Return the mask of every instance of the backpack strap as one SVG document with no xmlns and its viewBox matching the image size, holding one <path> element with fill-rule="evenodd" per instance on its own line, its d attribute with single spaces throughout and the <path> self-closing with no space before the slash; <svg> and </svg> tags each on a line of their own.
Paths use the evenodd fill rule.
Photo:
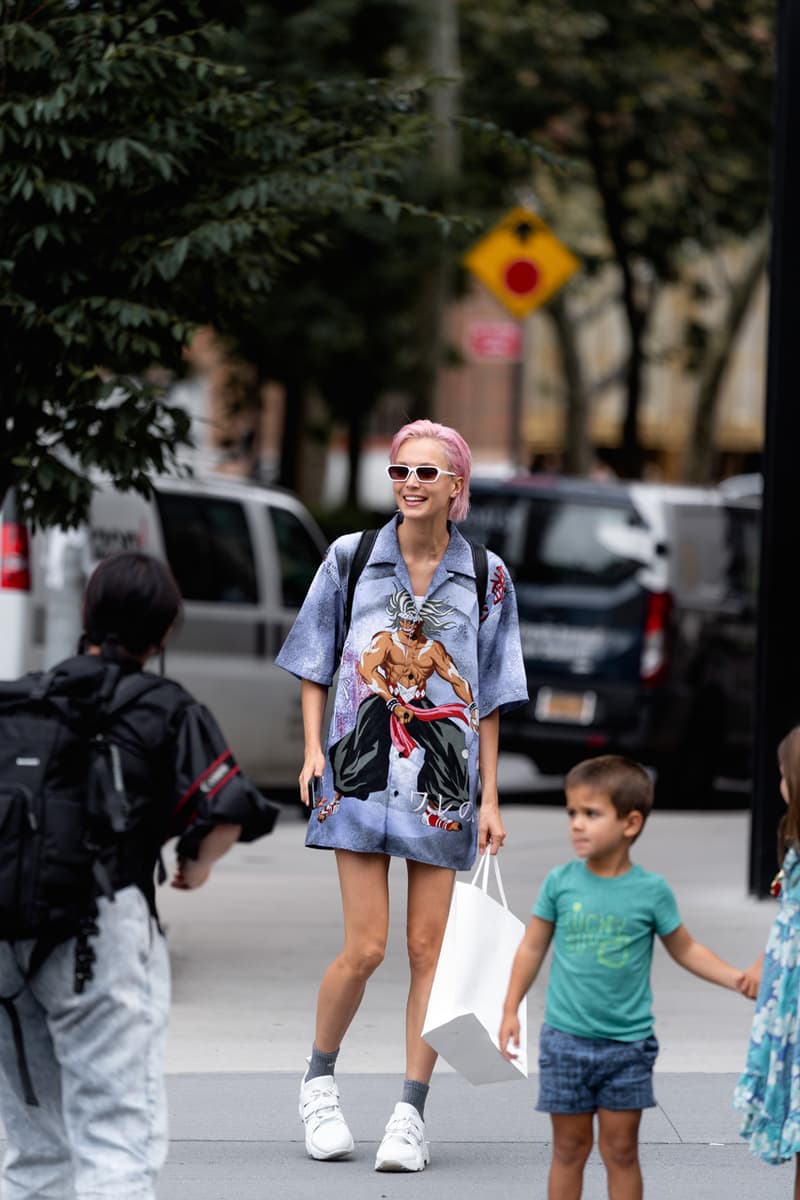
<svg viewBox="0 0 800 1200">
<path fill-rule="evenodd" d="M 51 668 L 50 670 L 40 675 L 31 689 L 30 694 L 30 700 L 37 702 L 43 700 L 49 692 L 57 672 L 57 668 Z"/>
<path fill-rule="evenodd" d="M 15 1003 L 16 1000 L 38 972 L 48 957 L 62 940 L 58 935 L 45 936 L 36 940 L 23 975 L 24 983 L 12 995 L 0 996 L 0 1006 L 5 1010 L 10 1022 L 21 1085 L 26 1105 L 39 1108 L 39 1102 L 34 1087 L 26 1054 L 23 1029 Z M 74 991 L 80 994 L 92 977 L 95 952 L 89 941 L 90 937 L 97 934 L 98 928 L 94 916 L 88 916 L 82 920 L 76 936 L 74 975 Z"/>
<path fill-rule="evenodd" d="M 488 554 L 486 546 L 480 543 L 470 542 L 475 572 L 475 584 L 478 600 L 479 620 L 482 614 L 487 592 L 489 571 L 488 564 Z"/>
<path fill-rule="evenodd" d="M 21 1022 L 14 1002 L 23 989 L 24 985 L 17 992 L 10 996 L 0 996 L 0 1006 L 5 1010 L 10 1022 L 21 1086 L 26 1104 L 33 1107 L 39 1107 L 39 1102 L 33 1084 L 25 1051 L 24 1038 Z"/>
<path fill-rule="evenodd" d="M 118 670 L 109 670 L 100 693 L 92 740 L 96 751 L 89 809 L 97 817 L 107 817 L 114 834 L 122 834 L 126 831 L 128 806 L 119 750 L 116 744 L 107 738 L 105 728 L 109 720 L 137 702 L 146 694 L 164 685 L 160 678 L 145 677 L 137 673 L 120 678 Z M 95 866 L 96 881 L 105 895 L 112 896 L 113 890 L 103 864 L 97 859 Z"/>
<path fill-rule="evenodd" d="M 362 532 L 354 554 L 348 568 L 346 597 L 342 638 L 342 647 L 347 636 L 351 622 L 355 591 L 358 580 L 366 565 L 378 535 L 378 529 L 370 529 Z"/>
</svg>

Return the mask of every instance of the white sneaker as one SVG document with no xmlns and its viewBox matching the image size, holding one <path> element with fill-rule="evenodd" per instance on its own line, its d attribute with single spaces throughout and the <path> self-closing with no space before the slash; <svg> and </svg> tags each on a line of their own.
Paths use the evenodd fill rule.
<svg viewBox="0 0 800 1200">
<path fill-rule="evenodd" d="M 412 1105 L 401 1101 L 396 1104 L 394 1111 L 386 1127 L 384 1136 L 377 1153 L 375 1164 L 375 1171 L 422 1171 L 430 1161 L 430 1152 L 429 1145 L 424 1139 L 424 1124 L 417 1109 Z"/>
<path fill-rule="evenodd" d="M 301 1081 L 299 1104 L 299 1116 L 305 1127 L 305 1146 L 310 1157 L 317 1160 L 332 1160 L 345 1157 L 353 1151 L 354 1141 L 340 1109 L 338 1089 L 332 1074 Z"/>
</svg>

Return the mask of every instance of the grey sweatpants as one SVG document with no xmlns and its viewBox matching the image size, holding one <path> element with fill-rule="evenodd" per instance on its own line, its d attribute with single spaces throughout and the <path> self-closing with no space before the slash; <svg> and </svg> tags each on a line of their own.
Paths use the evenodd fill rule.
<svg viewBox="0 0 800 1200">
<path fill-rule="evenodd" d="M 93 978 L 79 995 L 74 990 L 74 939 L 57 946 L 15 1002 L 22 1026 L 26 1055 L 39 1107 L 25 1104 L 9 1016 L 0 1009 L 0 1112 L 8 1140 L 0 1189 L 3 1200 L 155 1200 L 155 1180 L 166 1156 L 167 1130 L 163 1063 L 170 989 L 167 947 L 138 888 L 129 887 L 117 893 L 114 903 L 100 898 L 97 935 L 90 940 L 96 954 Z M 0 995 L 12 994 L 20 985 L 33 943 L 0 943 Z"/>
</svg>

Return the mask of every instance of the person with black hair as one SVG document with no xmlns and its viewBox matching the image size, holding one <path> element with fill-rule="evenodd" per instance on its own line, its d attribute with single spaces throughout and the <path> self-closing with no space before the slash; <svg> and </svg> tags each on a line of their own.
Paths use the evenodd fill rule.
<svg viewBox="0 0 800 1200">
<path fill-rule="evenodd" d="M 12 1020 L 0 1019 L 0 1113 L 8 1140 L 2 1175 L 2 1200 L 66 1200 L 73 1197 L 97 1200 L 155 1200 L 155 1183 L 167 1149 L 164 1053 L 170 987 L 168 955 L 156 912 L 154 876 L 165 840 L 177 836 L 177 863 L 171 886 L 192 891 L 206 882 L 214 862 L 238 840 L 250 841 L 270 831 L 276 811 L 240 771 L 212 715 L 176 682 L 144 671 L 146 661 L 159 653 L 182 608 L 178 586 L 166 565 L 147 554 L 125 552 L 103 559 L 88 581 L 83 600 L 83 632 L 78 655 L 59 664 L 47 679 L 62 708 L 84 719 L 95 712 L 107 714 L 104 733 L 117 752 L 127 801 L 125 833 L 103 853 L 102 867 L 112 892 L 93 897 L 89 948 L 79 945 L 79 935 L 49 940 L 43 956 L 36 940 L 0 941 L 0 997 L 13 1005 Z M 74 736 L 48 762 L 47 774 L 68 771 L 78 741 Z M 127 690 L 135 699 L 115 709 L 114 698 Z M 90 976 L 78 986 L 80 954 Z"/>
</svg>

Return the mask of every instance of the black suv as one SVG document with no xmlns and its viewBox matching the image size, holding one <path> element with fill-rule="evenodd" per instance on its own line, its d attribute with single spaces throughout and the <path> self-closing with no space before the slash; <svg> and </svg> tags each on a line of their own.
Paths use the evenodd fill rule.
<svg viewBox="0 0 800 1200">
<path fill-rule="evenodd" d="M 465 534 L 503 556 L 515 580 L 530 702 L 504 717 L 500 727 L 503 748 L 528 754 L 545 774 L 561 773 L 584 756 L 608 752 L 628 753 L 656 769 L 659 789 L 676 801 L 699 803 L 709 796 L 716 775 L 746 776 L 750 766 L 759 520 L 758 497 L 729 498 L 722 490 L 635 483 L 605 483 L 533 474 L 505 482 L 473 481 L 471 514 L 461 527 Z"/>
</svg>

